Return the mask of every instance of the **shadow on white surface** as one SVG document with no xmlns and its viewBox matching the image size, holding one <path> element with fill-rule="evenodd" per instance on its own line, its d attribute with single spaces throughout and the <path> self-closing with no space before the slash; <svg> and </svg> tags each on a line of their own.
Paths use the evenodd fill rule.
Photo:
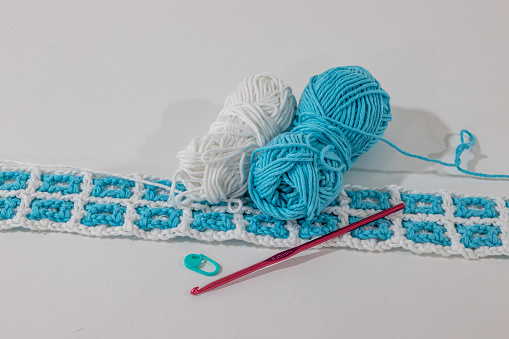
<svg viewBox="0 0 509 339">
<path fill-rule="evenodd" d="M 203 99 L 197 99 L 178 102 L 168 107 L 163 114 L 162 121 L 147 121 L 147 124 L 151 124 L 157 127 L 153 133 L 145 139 L 138 149 L 134 159 L 127 163 L 109 167 L 105 170 L 112 172 L 129 173 L 133 172 L 153 175 L 167 178 L 171 177 L 177 168 L 176 154 L 188 145 L 192 138 L 204 136 L 222 108 L 222 105 Z"/>
</svg>

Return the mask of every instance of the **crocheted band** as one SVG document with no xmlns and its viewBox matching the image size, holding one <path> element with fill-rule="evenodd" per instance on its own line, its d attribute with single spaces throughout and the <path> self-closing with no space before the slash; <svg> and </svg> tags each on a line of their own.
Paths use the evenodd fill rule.
<svg viewBox="0 0 509 339">
<path fill-rule="evenodd" d="M 132 236 L 153 240 L 165 240 L 184 236 L 206 241 L 221 241 L 234 239 L 265 246 L 292 247 L 337 229 L 401 202 L 407 204 L 404 211 L 377 221 L 324 244 L 323 246 L 348 247 L 371 251 L 382 251 L 400 247 L 418 254 L 432 253 L 444 256 L 461 255 L 467 258 L 475 258 L 509 254 L 509 199 L 496 196 L 473 197 L 441 191 L 421 192 L 394 186 L 371 189 L 355 186 L 345 186 L 335 203 L 311 221 L 300 220 L 280 221 L 261 213 L 248 198 L 243 198 L 244 205 L 238 213 L 229 213 L 226 203 L 212 205 L 205 202 L 185 201 L 179 209 L 172 208 L 167 201 L 169 193 L 161 188 L 137 182 L 138 179 L 170 185 L 169 181 L 138 174 L 132 175 L 133 181 L 89 171 L 47 169 L 42 166 L 1 165 L 0 170 L 0 229 L 25 228 L 33 230 L 69 232 L 93 236 Z M 177 187 L 182 190 L 180 183 Z"/>
</svg>

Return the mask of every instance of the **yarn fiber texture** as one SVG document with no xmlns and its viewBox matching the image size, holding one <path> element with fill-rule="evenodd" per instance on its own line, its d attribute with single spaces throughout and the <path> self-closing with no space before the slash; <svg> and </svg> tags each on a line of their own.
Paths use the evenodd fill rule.
<svg viewBox="0 0 509 339">
<path fill-rule="evenodd" d="M 389 96 L 381 87 L 379 83 L 366 69 L 356 66 L 334 68 L 313 77 L 305 88 L 299 102 L 294 129 L 275 138 L 266 146 L 256 150 L 252 156 L 249 183 L 249 193 L 256 206 L 262 211 L 278 219 L 287 220 L 304 218 L 311 219 L 322 211 L 335 200 L 340 193 L 343 183 L 343 175 L 359 157 L 370 149 L 384 132 L 391 118 Z"/>
<path fill-rule="evenodd" d="M 178 153 L 179 168 L 176 175 L 182 180 L 187 189 L 186 196 L 197 201 L 205 200 L 211 203 L 216 203 L 241 196 L 248 190 L 248 174 L 250 167 L 251 154 L 256 149 L 265 145 L 274 138 L 290 128 L 297 108 L 297 103 L 290 87 L 277 77 L 267 74 L 257 74 L 245 79 L 239 86 L 225 101 L 224 107 L 219 114 L 206 136 L 193 139 L 187 147 Z"/>
</svg>

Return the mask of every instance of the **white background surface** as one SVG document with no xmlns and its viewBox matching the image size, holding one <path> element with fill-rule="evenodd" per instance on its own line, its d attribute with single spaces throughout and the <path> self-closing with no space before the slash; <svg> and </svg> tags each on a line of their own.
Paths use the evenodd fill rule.
<svg viewBox="0 0 509 339">
<path fill-rule="evenodd" d="M 460 129 L 469 128 L 481 142 L 467 168 L 479 171 L 509 173 L 507 121 L 509 81 L 509 25 L 506 1 L 335 1 L 85 1 L 1 1 L 0 6 L 0 158 L 46 164 L 60 164 L 125 173 L 137 172 L 169 177 L 178 166 L 174 155 L 194 137 L 204 135 L 228 96 L 247 75 L 264 71 L 276 74 L 292 86 L 297 99 L 311 76 L 339 65 L 360 65 L 370 70 L 391 96 L 394 119 L 384 136 L 406 149 L 423 155 L 440 154 L 442 159 L 451 161 Z M 450 338 L 505 337 L 509 328 L 507 317 L 509 264 L 506 258 L 471 260 L 417 255 L 406 252 L 368 253 L 347 249 L 313 250 L 226 288 L 197 297 L 189 296 L 189 290 L 213 280 L 184 269 L 182 261 L 188 253 L 203 253 L 223 264 L 223 276 L 275 254 L 278 250 L 236 242 L 208 244 L 189 239 L 160 242 L 126 239 L 101 239 L 69 234 L 12 231 L 0 233 L 0 338 L 370 338 Z M 471 194 L 507 194 L 509 182 L 477 180 L 402 156 L 382 144 L 376 146 L 356 163 L 344 182 L 371 187 L 393 184 L 424 190 L 444 189 Z"/>
</svg>

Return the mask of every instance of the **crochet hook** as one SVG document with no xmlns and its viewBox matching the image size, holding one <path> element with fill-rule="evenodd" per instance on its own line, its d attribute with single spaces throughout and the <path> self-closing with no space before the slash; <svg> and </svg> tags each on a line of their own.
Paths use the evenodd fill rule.
<svg viewBox="0 0 509 339">
<path fill-rule="evenodd" d="M 317 245 L 349 232 L 357 228 L 389 215 L 405 208 L 405 204 L 401 203 L 397 205 L 361 220 L 335 231 L 303 244 L 281 252 L 265 260 L 210 283 L 201 288 L 197 287 L 193 288 L 190 292 L 193 296 L 213 289 L 270 265 L 280 262 L 289 258 L 298 253 L 313 247 Z"/>
</svg>

